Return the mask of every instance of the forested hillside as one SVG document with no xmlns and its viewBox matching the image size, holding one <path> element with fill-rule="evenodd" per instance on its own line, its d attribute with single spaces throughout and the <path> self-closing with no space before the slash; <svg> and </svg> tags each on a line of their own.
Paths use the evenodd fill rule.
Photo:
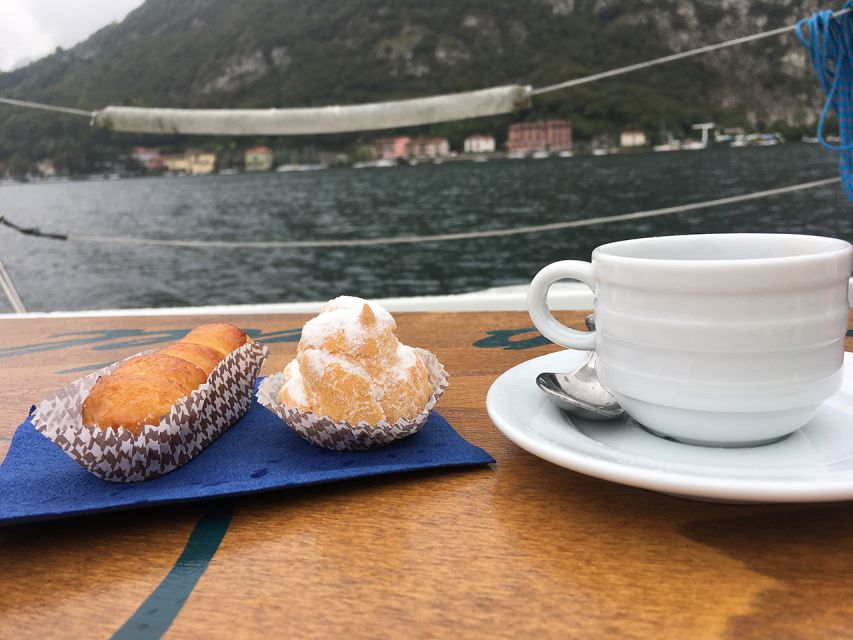
<svg viewBox="0 0 853 640">
<path fill-rule="evenodd" d="M 0 76 L 0 95 L 93 109 L 110 104 L 157 106 L 256 107 L 341 104 L 442 93 L 516 82 L 541 85 L 793 22 L 819 8 L 812 0 L 520 0 L 409 0 L 405 2 L 362 0 L 149 0 L 121 23 L 107 26 L 79 45 Z M 815 119 L 821 98 L 805 55 L 793 35 L 786 35 L 539 98 L 533 110 L 508 117 L 433 126 L 430 132 L 448 135 L 456 147 L 469 130 L 491 132 L 501 140 L 510 121 L 557 116 L 571 119 L 577 140 L 637 127 L 654 136 L 663 129 L 682 135 L 692 123 L 711 120 L 732 126 L 807 128 Z M 0 107 L 0 159 L 53 157 L 72 170 L 81 170 L 134 144 L 185 145 L 188 141 L 92 131 L 84 119 Z M 277 145 L 351 147 L 360 140 L 358 136 L 267 141 Z M 191 144 L 226 149 L 247 141 L 200 139 Z"/>
</svg>

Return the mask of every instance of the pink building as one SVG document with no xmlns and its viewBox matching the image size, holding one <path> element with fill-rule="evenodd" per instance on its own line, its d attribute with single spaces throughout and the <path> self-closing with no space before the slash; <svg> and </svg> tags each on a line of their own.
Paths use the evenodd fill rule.
<svg viewBox="0 0 853 640">
<path fill-rule="evenodd" d="M 156 170 L 163 167 L 163 162 L 159 148 L 151 148 L 138 146 L 131 149 L 131 156 L 147 169 L 150 170 Z"/>
<path fill-rule="evenodd" d="M 44 159 L 36 163 L 36 167 L 39 174 L 43 177 L 54 177 L 57 173 L 52 159 Z"/>
<path fill-rule="evenodd" d="M 393 160 L 407 157 L 409 146 L 411 139 L 405 136 L 392 137 L 375 139 L 371 144 L 371 154 L 374 159 L 388 159 Z"/>
</svg>

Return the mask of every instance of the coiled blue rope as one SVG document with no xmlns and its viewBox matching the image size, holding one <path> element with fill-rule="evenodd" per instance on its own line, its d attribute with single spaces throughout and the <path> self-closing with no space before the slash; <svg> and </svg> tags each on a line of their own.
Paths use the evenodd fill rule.
<svg viewBox="0 0 853 640">
<path fill-rule="evenodd" d="M 833 10 L 819 11 L 811 17 L 797 22 L 795 33 L 808 52 L 821 86 L 827 97 L 818 122 L 817 137 L 824 148 L 841 153 L 840 170 L 843 187 L 848 197 L 853 201 L 853 13 L 848 12 L 833 17 Z M 834 145 L 827 142 L 825 135 L 825 122 L 830 111 L 834 111 L 839 121 L 840 144 Z M 853 0 L 848 0 L 844 6 L 845 10 L 853 9 Z"/>
</svg>

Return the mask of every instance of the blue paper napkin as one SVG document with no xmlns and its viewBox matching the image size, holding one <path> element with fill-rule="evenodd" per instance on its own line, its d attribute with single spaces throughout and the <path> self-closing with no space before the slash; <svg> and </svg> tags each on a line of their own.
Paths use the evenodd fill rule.
<svg viewBox="0 0 853 640">
<path fill-rule="evenodd" d="M 254 401 L 247 414 L 189 463 L 161 477 L 137 483 L 113 483 L 98 479 L 69 458 L 58 446 L 36 431 L 29 418 L 16 429 L 7 457 L 0 467 L 0 525 L 30 520 L 60 518 L 75 515 L 234 495 L 392 473 L 434 468 L 488 464 L 495 461 L 488 453 L 466 441 L 435 410 L 417 434 L 381 448 L 368 451 L 340 452 L 321 449 L 306 442 L 269 411 Z"/>
</svg>

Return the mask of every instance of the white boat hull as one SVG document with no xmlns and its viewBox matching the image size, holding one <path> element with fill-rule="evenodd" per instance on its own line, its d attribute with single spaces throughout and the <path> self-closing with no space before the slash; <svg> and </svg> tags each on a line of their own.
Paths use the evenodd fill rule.
<svg viewBox="0 0 853 640">
<path fill-rule="evenodd" d="M 376 300 L 391 312 L 470 312 L 493 311 L 527 311 L 527 285 L 514 285 L 483 290 L 464 294 L 387 298 Z M 305 301 L 300 302 L 262 304 L 120 309 L 77 311 L 35 312 L 20 314 L 0 314 L 1 319 L 22 319 L 78 317 L 162 316 L 173 315 L 237 315 L 303 313 L 317 313 L 326 301 Z M 560 283 L 550 288 L 549 303 L 553 310 L 584 310 L 593 308 L 593 294 L 586 286 L 576 283 Z"/>
</svg>

